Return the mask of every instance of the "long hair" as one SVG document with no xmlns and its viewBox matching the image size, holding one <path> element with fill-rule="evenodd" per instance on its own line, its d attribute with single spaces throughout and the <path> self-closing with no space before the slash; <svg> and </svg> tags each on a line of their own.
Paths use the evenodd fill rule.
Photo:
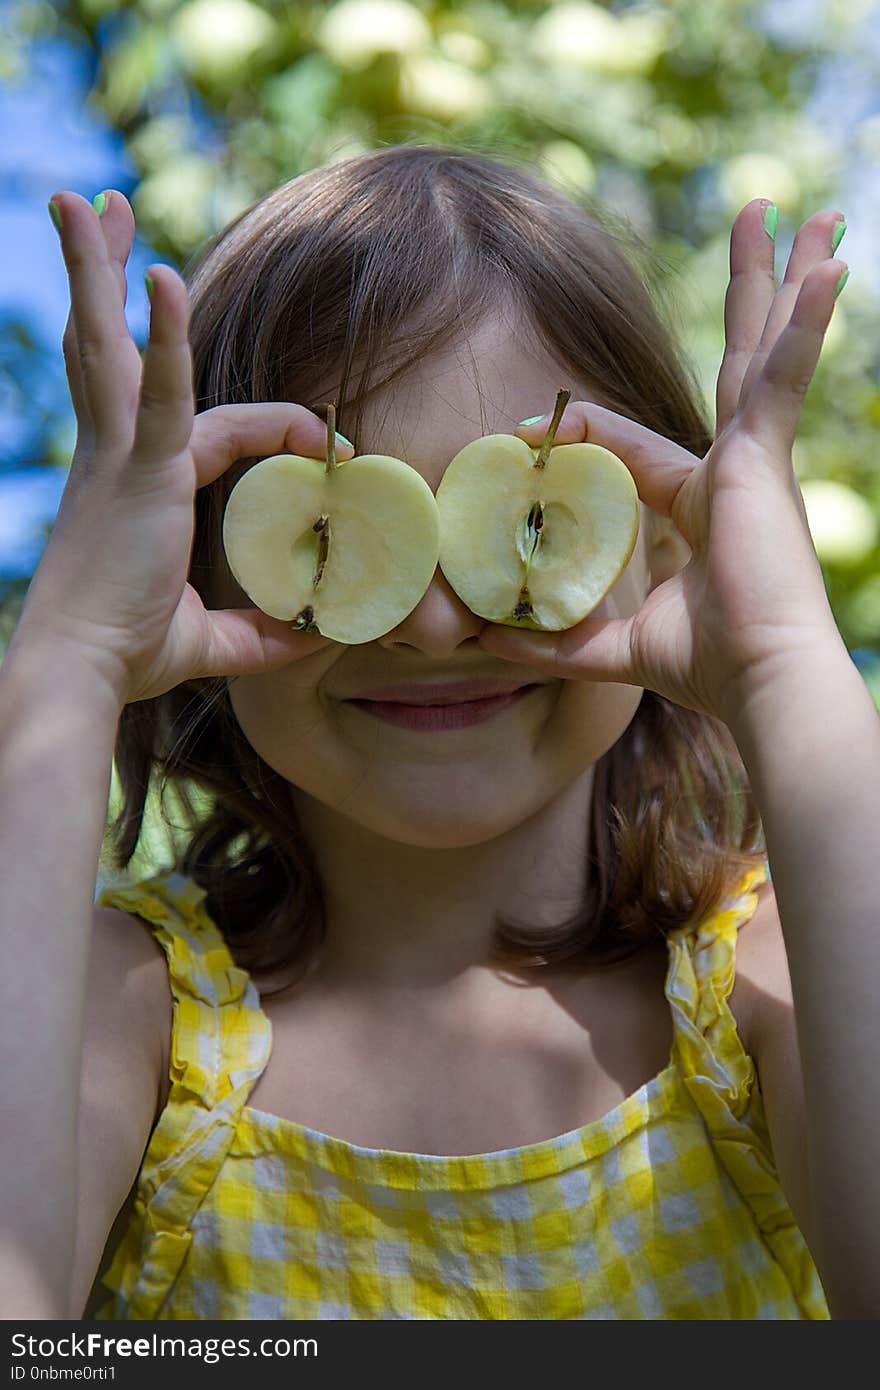
<svg viewBox="0 0 880 1390">
<path fill-rule="evenodd" d="M 513 300 L 541 347 L 601 391 L 604 404 L 703 457 L 712 443 L 693 376 L 647 285 L 658 268 L 641 239 L 602 209 L 554 190 L 524 167 L 479 153 L 436 145 L 401 144 L 310 171 L 276 188 L 205 245 L 182 272 L 190 297 L 196 410 L 233 402 L 337 400 L 337 426 L 356 443 L 366 397 L 479 323 L 502 297 Z M 583 848 L 589 866 L 587 895 L 576 914 L 548 933 L 523 922 L 496 920 L 494 958 L 510 967 L 599 966 L 714 910 L 743 871 L 764 858 L 762 824 L 736 744 L 725 724 L 646 691 L 627 730 L 595 766 L 590 821 Z M 307 967 L 325 934 L 323 887 L 313 858 L 299 829 L 291 788 L 248 744 L 231 709 L 226 679 L 202 678 L 123 709 L 114 752 L 123 803 L 109 833 L 114 869 L 125 870 L 139 845 L 147 794 L 157 777 L 162 807 L 170 788 L 185 811 L 187 834 L 172 865 L 206 890 L 205 902 L 238 964 L 258 974 L 298 973 Z M 213 586 L 224 560 L 221 522 L 229 492 L 253 459 L 244 459 L 197 493 L 195 535 L 189 579 L 208 607 L 218 607 Z"/>
</svg>

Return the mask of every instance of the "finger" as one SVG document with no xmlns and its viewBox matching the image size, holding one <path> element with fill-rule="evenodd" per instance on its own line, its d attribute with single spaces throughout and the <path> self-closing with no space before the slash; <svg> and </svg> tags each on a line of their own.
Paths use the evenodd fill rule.
<svg viewBox="0 0 880 1390">
<path fill-rule="evenodd" d="M 134 216 L 127 200 L 119 191 L 106 190 L 102 193 L 103 207 L 99 214 L 99 223 L 105 238 L 123 309 L 127 299 L 127 282 L 125 266 L 132 249 L 135 230 Z M 79 364 L 79 350 L 72 304 L 62 342 L 68 381 L 75 412 L 80 425 L 94 431 L 94 426 L 83 389 Z M 136 403 L 139 372 L 133 376 L 128 391 L 128 406 L 132 414 Z"/>
<path fill-rule="evenodd" d="M 127 292 L 127 281 L 125 273 L 125 266 L 132 249 L 135 233 L 135 219 L 130 204 L 119 190 L 104 190 L 101 196 L 105 202 L 99 216 L 99 224 L 104 234 L 113 272 L 116 279 L 122 305 L 126 304 Z"/>
<path fill-rule="evenodd" d="M 273 618 L 258 609 L 206 610 L 208 622 L 206 650 L 195 675 L 216 677 L 252 674 L 278 669 L 294 660 L 304 658 L 328 645 L 332 640 L 319 633 L 292 629 L 290 624 Z"/>
<path fill-rule="evenodd" d="M 85 396 L 79 362 L 79 351 L 72 307 L 70 308 L 62 340 L 62 350 L 70 395 L 81 436 L 94 436 L 94 422 Z"/>
<path fill-rule="evenodd" d="M 730 245 L 730 278 L 725 299 L 724 317 L 725 347 L 716 387 L 716 437 L 722 431 L 736 412 L 742 386 L 750 362 L 760 342 L 775 295 L 774 262 L 774 241 L 765 228 L 764 215 L 774 205 L 767 199 L 755 199 L 738 214 L 732 227 Z"/>
<path fill-rule="evenodd" d="M 741 386 L 739 402 L 743 402 L 754 382 L 760 374 L 769 355 L 789 321 L 803 282 L 810 270 L 831 258 L 835 227 L 845 223 L 841 213 L 832 210 L 824 210 L 805 221 L 797 232 L 781 286 L 773 298 L 759 342 L 747 366 Z"/>
<path fill-rule="evenodd" d="M 131 423 L 129 391 L 125 388 L 140 365 L 140 356 L 128 330 L 123 305 L 105 237 L 94 208 L 82 196 L 68 191 L 53 195 L 52 201 L 59 208 L 62 222 L 60 238 L 70 286 L 71 310 L 76 336 L 76 364 L 79 396 L 98 441 L 110 448 L 130 441 Z"/>
<path fill-rule="evenodd" d="M 700 461 L 682 447 L 632 420 L 591 402 L 569 402 L 564 411 L 555 438 L 555 443 L 588 442 L 604 447 L 622 459 L 632 473 L 641 501 L 656 511 L 668 517 L 678 490 Z M 515 433 L 533 447 L 538 447 L 546 434 L 550 418 L 549 413 L 532 425 L 516 427 Z"/>
<path fill-rule="evenodd" d="M 327 423 L 304 406 L 286 401 L 218 406 L 197 415 L 189 445 L 196 468 L 197 488 L 213 482 L 240 459 L 269 456 L 280 453 L 291 453 L 322 459 L 326 457 Z M 354 454 L 354 449 L 337 436 L 335 444 L 337 456 L 346 459 Z"/>
<path fill-rule="evenodd" d="M 832 258 L 811 270 L 801 286 L 788 324 L 777 340 L 738 414 L 741 429 L 769 453 L 790 466 L 791 453 L 800 421 L 804 399 L 818 362 L 825 334 L 833 313 L 836 289 L 842 275 L 847 268 L 844 262 Z"/>
<path fill-rule="evenodd" d="M 152 285 L 149 332 L 143 359 L 140 390 L 131 455 L 131 460 L 137 471 L 174 460 L 186 449 L 192 434 L 195 412 L 192 357 L 189 339 L 190 306 L 185 284 L 172 267 L 160 264 L 147 267 Z"/>
<path fill-rule="evenodd" d="M 526 631 L 499 624 L 487 624 L 478 635 L 479 644 L 486 651 L 505 660 L 522 663 L 549 677 L 629 684 L 639 684 L 632 657 L 633 619 L 605 619 L 588 616 L 572 628 L 561 632 Z"/>
</svg>

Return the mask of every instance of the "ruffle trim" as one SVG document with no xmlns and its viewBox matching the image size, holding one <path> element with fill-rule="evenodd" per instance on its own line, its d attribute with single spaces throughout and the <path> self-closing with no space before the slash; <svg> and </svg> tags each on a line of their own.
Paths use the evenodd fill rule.
<svg viewBox="0 0 880 1390">
<path fill-rule="evenodd" d="M 205 891 L 191 880 L 174 872 L 155 876 L 136 885 L 104 888 L 97 900 L 98 906 L 114 906 L 145 919 L 155 928 L 154 935 L 165 951 L 174 1006 L 171 1066 L 171 1087 L 180 1089 L 208 1110 L 250 1078 L 253 1085 L 266 1063 L 271 1049 L 271 1026 L 260 1005 L 259 995 L 247 972 L 236 966 L 221 932 L 204 909 Z"/>
<path fill-rule="evenodd" d="M 734 982 L 737 932 L 752 917 L 758 905 L 757 889 L 769 878 L 766 863 L 748 871 L 732 893 L 715 912 L 695 926 L 680 929 L 670 934 L 671 961 L 666 988 L 675 1026 L 674 1053 L 684 1076 L 705 1079 L 714 1091 L 735 1114 L 744 1114 L 756 1075 L 753 1061 L 744 1049 L 728 1001 Z"/>
</svg>

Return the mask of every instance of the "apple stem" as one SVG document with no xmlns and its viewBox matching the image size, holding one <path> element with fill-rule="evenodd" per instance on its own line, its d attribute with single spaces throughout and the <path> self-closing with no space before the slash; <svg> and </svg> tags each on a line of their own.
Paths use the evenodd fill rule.
<svg viewBox="0 0 880 1390">
<path fill-rule="evenodd" d="M 327 438 L 326 453 L 326 471 L 329 475 L 337 466 L 335 443 L 336 431 L 335 427 L 336 413 L 335 403 L 327 403 L 326 408 Z"/>
<path fill-rule="evenodd" d="M 321 516 L 314 524 L 312 529 L 319 535 L 316 571 L 313 577 L 313 588 L 317 589 L 321 581 L 329 554 L 331 537 L 330 530 L 330 520 L 328 516 Z M 323 407 L 326 412 L 327 435 L 326 448 L 326 474 L 330 474 L 338 467 L 336 458 L 335 437 L 336 408 L 335 403 L 330 402 Z M 309 608 L 306 612 L 310 621 L 313 616 Z"/>
<path fill-rule="evenodd" d="M 571 392 L 561 387 L 557 395 L 555 407 L 547 433 L 535 460 L 534 467 L 540 469 L 544 468 L 553 445 L 555 437 L 563 412 L 570 398 Z"/>
</svg>

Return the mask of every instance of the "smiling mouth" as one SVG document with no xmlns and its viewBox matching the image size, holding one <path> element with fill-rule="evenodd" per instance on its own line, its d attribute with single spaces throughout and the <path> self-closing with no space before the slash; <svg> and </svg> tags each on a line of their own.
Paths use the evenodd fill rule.
<svg viewBox="0 0 880 1390">
<path fill-rule="evenodd" d="M 400 703 L 412 706 L 439 706 L 464 703 L 510 695 L 527 686 L 546 683 L 526 677 L 518 681 L 485 679 L 481 680 L 450 681 L 439 683 L 421 682 L 376 688 L 348 699 L 377 703 Z"/>
<path fill-rule="evenodd" d="M 366 715 L 400 727 L 426 731 L 440 731 L 467 727 L 491 719 L 513 705 L 519 703 L 532 692 L 543 687 L 543 683 L 532 683 L 495 695 L 451 702 L 410 704 L 400 700 L 369 700 L 361 698 L 351 699 L 344 702 Z"/>
</svg>

